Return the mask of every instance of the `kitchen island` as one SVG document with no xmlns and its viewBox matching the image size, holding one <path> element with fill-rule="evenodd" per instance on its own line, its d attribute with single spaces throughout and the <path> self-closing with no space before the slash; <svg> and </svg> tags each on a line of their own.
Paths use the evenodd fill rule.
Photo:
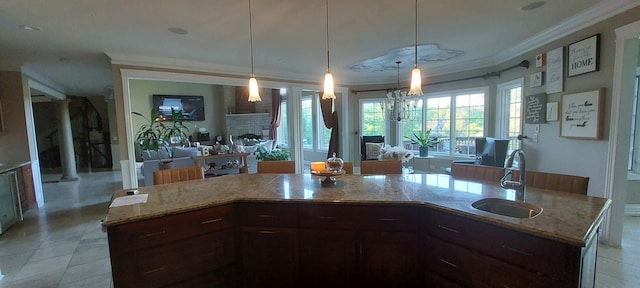
<svg viewBox="0 0 640 288">
<path fill-rule="evenodd" d="M 598 227 L 611 201 L 607 199 L 528 188 L 525 201 L 540 206 L 545 210 L 534 218 L 521 219 L 503 216 L 474 209 L 471 203 L 486 198 L 515 199 L 515 191 L 500 188 L 497 184 L 463 179 L 437 174 L 384 175 L 378 176 L 343 175 L 332 185 L 321 184 L 322 178 L 309 175 L 239 174 L 200 180 L 139 188 L 139 194 L 149 194 L 146 203 L 111 208 L 103 224 L 108 233 L 115 287 L 337 287 L 494 287 L 498 286 L 521 287 L 566 287 L 593 286 Z M 124 191 L 115 191 L 114 198 L 125 195 Z"/>
</svg>

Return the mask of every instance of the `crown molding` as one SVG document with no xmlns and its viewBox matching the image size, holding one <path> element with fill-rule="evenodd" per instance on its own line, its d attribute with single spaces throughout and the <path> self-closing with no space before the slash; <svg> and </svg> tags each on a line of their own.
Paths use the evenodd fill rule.
<svg viewBox="0 0 640 288">
<path fill-rule="evenodd" d="M 586 10 L 512 47 L 499 52 L 492 56 L 479 59 L 425 69 L 425 75 L 432 76 L 437 76 L 496 66 L 547 44 L 567 36 L 573 33 L 640 5 L 640 0 L 605 0 Z M 124 54 L 115 52 L 104 53 L 109 57 L 112 65 L 126 65 L 177 70 L 230 75 L 240 78 L 245 78 L 249 76 L 247 67 L 240 67 L 207 62 L 171 58 Z M 256 69 L 258 78 L 265 78 L 314 83 L 321 83 L 321 75 L 319 76 L 289 72 Z M 365 85 L 380 84 L 389 81 L 389 76 L 368 75 L 363 81 L 356 80 L 346 81 L 340 81 L 340 85 L 344 86 L 353 85 Z"/>
<path fill-rule="evenodd" d="M 569 35 L 580 30 L 598 23 L 609 18 L 640 5 L 640 0 L 609 0 L 598 3 L 589 9 L 578 14 L 577 15 L 543 31 L 528 39 L 510 48 L 497 53 L 494 57 L 496 64 L 502 63 L 547 44 Z"/>
</svg>

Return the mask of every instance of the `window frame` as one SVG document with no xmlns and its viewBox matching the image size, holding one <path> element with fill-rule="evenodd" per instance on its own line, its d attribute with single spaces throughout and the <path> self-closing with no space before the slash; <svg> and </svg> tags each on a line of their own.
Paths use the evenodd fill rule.
<svg viewBox="0 0 640 288">
<path fill-rule="evenodd" d="M 449 97 L 449 134 L 449 139 L 456 139 L 456 100 L 457 96 L 461 96 L 467 94 L 483 94 L 483 121 L 482 136 L 476 136 L 479 137 L 483 137 L 487 134 L 488 128 L 488 113 L 489 85 L 469 88 L 452 90 L 430 93 L 428 93 L 416 99 L 422 99 L 422 128 L 423 134 L 428 129 L 433 127 L 427 127 L 428 104 L 428 100 L 438 98 Z M 449 143 L 448 152 L 437 151 L 430 149 L 429 151 L 430 155 L 434 155 L 455 158 L 462 158 L 475 157 L 475 154 L 464 154 L 456 153 L 456 148 L 450 140 Z M 403 136 L 405 131 L 404 127 L 404 123 L 403 121 L 399 131 Z"/>
<path fill-rule="evenodd" d="M 327 153 L 329 149 L 329 139 L 327 139 L 326 147 L 319 142 L 325 137 L 319 137 L 327 130 L 331 130 L 325 127 L 321 109 L 320 104 L 320 97 L 318 93 L 315 93 L 301 96 L 300 103 L 304 101 L 311 100 L 312 134 L 311 145 L 310 149 L 308 145 L 306 146 L 304 145 L 304 141 L 301 142 L 303 151 L 308 152 L 316 152 Z M 304 140 L 304 125 L 303 127 L 302 134 Z M 301 115 L 304 116 L 302 112 L 303 112 L 304 108 L 301 108 Z"/>
<path fill-rule="evenodd" d="M 366 136 L 377 136 L 375 135 L 364 135 L 365 117 L 364 112 L 364 104 L 372 104 L 376 106 L 380 107 L 382 101 L 386 100 L 382 98 L 366 98 L 364 99 L 359 99 L 359 133 L 359 137 Z M 390 128 L 389 121 L 386 116 L 386 112 L 384 109 L 380 108 L 381 113 L 383 117 L 384 132 L 383 136 L 385 136 L 385 144 L 390 140 L 386 136 L 390 134 Z"/>
<path fill-rule="evenodd" d="M 519 87 L 520 89 L 520 124 L 518 128 L 519 132 L 518 135 L 522 135 L 524 123 L 523 119 L 524 107 L 524 78 L 519 78 L 514 80 L 498 83 L 496 91 L 497 91 L 497 103 L 498 109 L 496 116 L 497 135 L 501 138 L 505 139 L 509 139 L 509 123 L 511 119 L 510 114 L 510 106 L 511 104 L 509 96 L 510 96 L 509 92 L 514 89 Z M 507 152 L 509 154 L 515 149 L 521 149 L 522 145 L 521 141 L 516 139 L 510 139 L 509 148 Z"/>
</svg>

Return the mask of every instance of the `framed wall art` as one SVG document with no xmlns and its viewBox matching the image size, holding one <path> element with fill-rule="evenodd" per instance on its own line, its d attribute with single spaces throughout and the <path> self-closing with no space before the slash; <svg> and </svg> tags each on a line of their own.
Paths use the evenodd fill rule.
<svg viewBox="0 0 640 288">
<path fill-rule="evenodd" d="M 568 77 L 575 76 L 599 70 L 599 56 L 600 34 L 597 34 L 590 37 L 573 43 L 568 46 Z"/>
<path fill-rule="evenodd" d="M 596 90 L 571 94 L 566 94 L 562 96 L 561 109 L 561 121 L 560 136 L 563 137 L 581 139 L 602 139 L 602 121 L 604 109 L 604 88 Z"/>
<path fill-rule="evenodd" d="M 547 53 L 547 67 L 545 75 L 546 77 L 545 84 L 546 82 L 546 94 L 558 93 L 563 91 L 563 77 L 564 79 L 563 68 L 564 64 L 563 59 L 563 47 L 559 47 L 553 50 L 552 50 Z"/>
</svg>

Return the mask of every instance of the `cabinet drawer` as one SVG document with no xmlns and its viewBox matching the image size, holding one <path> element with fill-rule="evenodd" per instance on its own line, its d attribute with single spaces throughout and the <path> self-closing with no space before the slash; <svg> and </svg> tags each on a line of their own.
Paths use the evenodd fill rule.
<svg viewBox="0 0 640 288">
<path fill-rule="evenodd" d="M 336 204 L 330 205 L 314 204 L 316 205 L 300 205 L 300 227 L 331 229 L 375 230 L 382 231 L 409 231 L 411 232 L 419 230 L 419 214 L 416 207 L 383 206 L 337 205 Z"/>
<path fill-rule="evenodd" d="M 425 265 L 426 273 L 435 273 L 454 282 L 461 284 L 462 286 L 481 287 L 560 287 L 560 283 L 530 271 L 525 270 L 475 252 L 462 247 L 450 244 L 433 238 L 427 237 L 425 241 Z"/>
<path fill-rule="evenodd" d="M 132 252 L 113 270 L 127 273 L 127 279 L 122 279 L 114 275 L 114 280 L 119 278 L 123 282 L 115 284 L 122 284 L 126 287 L 164 287 L 183 282 L 201 275 L 208 274 L 217 269 L 235 264 L 235 238 L 232 228 L 198 236 L 182 241 Z"/>
<path fill-rule="evenodd" d="M 580 247 L 575 247 L 520 232 L 509 230 L 489 224 L 455 215 L 432 210 L 428 210 L 425 215 L 425 232 L 444 241 L 457 244 L 482 253 L 511 264 L 546 275 L 551 278 L 562 279 L 573 278 L 578 268 L 575 259 L 580 259 Z"/>
<path fill-rule="evenodd" d="M 116 226 L 108 229 L 110 245 L 115 245 L 123 251 L 130 251 L 154 246 L 179 240 L 233 226 L 234 224 L 232 205 L 221 206 L 183 213 Z"/>
<path fill-rule="evenodd" d="M 288 203 L 243 203 L 239 205 L 239 216 L 242 226 L 256 226 L 279 227 L 297 227 L 298 223 L 298 209 L 296 204 Z"/>
</svg>

